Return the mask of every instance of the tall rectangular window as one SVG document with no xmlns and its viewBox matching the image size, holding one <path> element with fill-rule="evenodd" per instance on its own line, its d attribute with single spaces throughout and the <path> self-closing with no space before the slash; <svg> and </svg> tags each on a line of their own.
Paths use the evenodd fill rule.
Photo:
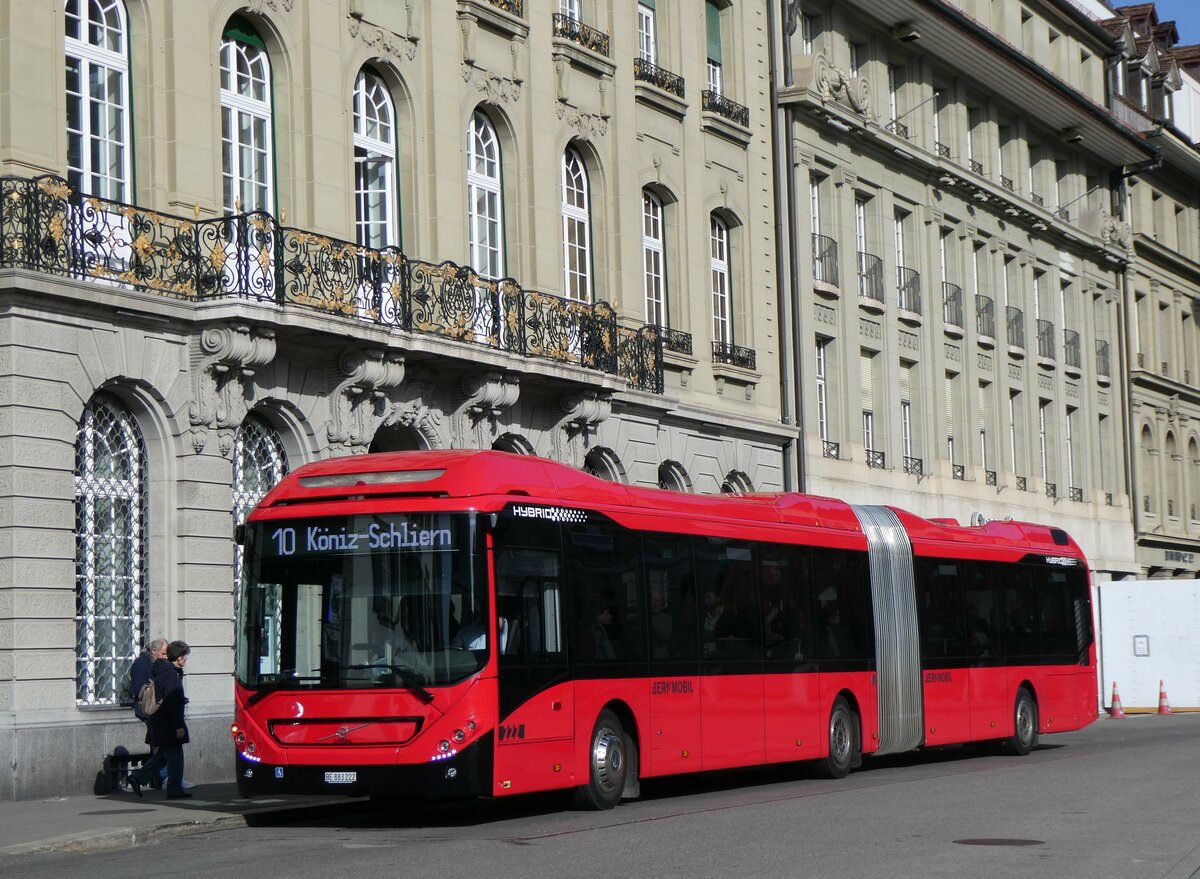
<svg viewBox="0 0 1200 879">
<path fill-rule="evenodd" d="M 272 121 L 271 73 L 264 45 L 255 37 L 232 31 L 222 41 L 220 53 L 220 101 L 221 107 L 223 200 L 226 214 L 273 210 L 272 151 L 271 131 Z"/>
<path fill-rule="evenodd" d="M 1077 486 L 1075 463 L 1074 432 L 1074 424 L 1078 408 L 1067 407 L 1065 427 L 1065 446 L 1067 469 L 1067 480 L 1069 488 Z"/>
<path fill-rule="evenodd" d="M 816 388 L 817 419 L 819 435 L 823 441 L 829 441 L 829 423 L 827 373 L 827 358 L 830 339 L 818 336 L 816 340 L 816 366 L 815 370 Z"/>
<path fill-rule="evenodd" d="M 640 0 L 637 7 L 638 25 L 638 40 L 639 56 L 643 61 L 657 65 L 656 9 L 654 0 Z"/>
<path fill-rule="evenodd" d="M 710 218 L 710 268 L 713 317 L 713 341 L 727 345 L 732 343 L 733 339 L 731 313 L 731 300 L 729 256 L 729 227 L 718 217 L 713 214 Z"/>
<path fill-rule="evenodd" d="M 709 91 L 717 95 L 724 95 L 724 84 L 722 66 L 722 42 L 721 11 L 712 0 L 707 0 L 705 8 L 706 18 L 707 83 Z"/>
<path fill-rule="evenodd" d="M 130 91 L 124 5 L 114 2 L 103 3 L 67 0 L 65 14 L 67 180 L 77 192 L 120 201 L 128 201 L 131 170 L 130 145 Z"/>
<path fill-rule="evenodd" d="M 1020 475 L 1022 471 L 1023 457 L 1019 455 L 1020 445 L 1019 437 L 1021 420 L 1021 404 L 1019 391 L 1010 391 L 1008 402 L 1008 417 L 1010 461 L 1014 473 Z"/>
<path fill-rule="evenodd" d="M 665 327 L 669 326 L 665 290 L 663 208 L 662 202 L 650 190 L 643 190 L 643 228 L 644 286 L 646 320 L 650 324 Z"/>
<path fill-rule="evenodd" d="M 907 458 L 913 457 L 912 427 L 912 405 L 910 400 L 901 399 L 901 428 L 902 454 Z"/>
<path fill-rule="evenodd" d="M 1049 401 L 1041 401 L 1038 409 L 1039 435 L 1040 474 L 1043 481 L 1050 482 L 1050 477 L 1048 438 L 1048 423 L 1047 410 L 1050 405 Z"/>
</svg>

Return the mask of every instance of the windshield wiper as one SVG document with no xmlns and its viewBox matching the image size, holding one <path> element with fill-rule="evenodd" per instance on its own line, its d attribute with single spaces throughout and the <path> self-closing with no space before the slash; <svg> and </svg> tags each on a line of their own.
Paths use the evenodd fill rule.
<svg viewBox="0 0 1200 879">
<path fill-rule="evenodd" d="M 341 670 L 382 670 L 389 671 L 397 677 L 406 689 L 413 691 L 425 704 L 431 703 L 435 699 L 434 694 L 423 686 L 413 669 L 406 666 L 381 662 L 361 663 L 337 667 Z"/>
<path fill-rule="evenodd" d="M 271 693 L 288 687 L 298 682 L 314 681 L 318 682 L 322 679 L 318 676 L 299 676 L 294 675 L 281 677 L 263 684 L 247 699 L 246 707 L 250 707 Z"/>
</svg>

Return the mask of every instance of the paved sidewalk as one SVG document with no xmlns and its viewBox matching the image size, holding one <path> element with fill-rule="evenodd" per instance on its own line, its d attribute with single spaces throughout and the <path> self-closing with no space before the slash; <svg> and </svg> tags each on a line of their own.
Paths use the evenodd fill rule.
<svg viewBox="0 0 1200 879">
<path fill-rule="evenodd" d="M 346 798 L 313 797 L 261 798 L 248 799 L 240 797 L 234 783 L 198 784 L 191 799 L 166 800 L 163 791 L 146 789 L 141 799 L 129 791 L 100 796 L 85 795 L 41 800 L 0 802 L 0 856 L 55 850 L 90 850 L 129 847 L 193 828 L 225 825 L 242 826 L 257 815 L 262 816 L 349 802 Z"/>
</svg>

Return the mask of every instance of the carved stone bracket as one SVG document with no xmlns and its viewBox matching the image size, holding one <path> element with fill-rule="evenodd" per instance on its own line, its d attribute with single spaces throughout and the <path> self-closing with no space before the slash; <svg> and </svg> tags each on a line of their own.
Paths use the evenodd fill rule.
<svg viewBox="0 0 1200 879">
<path fill-rule="evenodd" d="M 331 418 L 327 425 L 329 445 L 342 445 L 348 453 L 365 453 L 377 427 L 387 413 L 387 392 L 398 388 L 403 381 L 405 371 L 403 355 L 375 348 L 362 349 L 346 349 L 339 358 L 336 370 L 342 377 L 330 395 Z"/>
<path fill-rule="evenodd" d="M 247 9 L 252 13 L 256 15 L 262 15 L 267 10 L 274 12 L 284 11 L 290 13 L 293 9 L 295 4 L 295 0 L 250 0 L 247 4 Z"/>
<path fill-rule="evenodd" d="M 274 330 L 238 323 L 228 323 L 206 327 L 193 342 L 191 355 L 192 365 L 193 397 L 188 410 L 192 447 L 199 454 L 206 445 L 209 430 L 219 430 L 221 455 L 227 455 L 232 446 L 233 432 L 244 418 L 250 407 L 253 391 L 249 383 L 257 368 L 268 365 L 274 358 L 276 351 Z"/>
<path fill-rule="evenodd" d="M 843 71 L 831 65 L 822 52 L 816 56 L 813 77 L 813 85 L 823 100 L 833 100 L 846 105 L 869 121 L 874 120 L 874 112 L 871 105 L 871 91 L 869 81 L 862 77 L 850 77 Z"/>
<path fill-rule="evenodd" d="M 377 52 L 383 57 L 398 61 L 404 59 L 411 61 L 415 58 L 419 40 L 419 23 L 417 19 L 420 5 L 412 0 L 405 0 L 407 35 L 401 35 L 384 28 L 369 23 L 364 20 L 360 0 L 350 0 L 348 29 L 351 36 L 359 40 Z M 290 5 L 293 0 L 284 0 Z"/>
<path fill-rule="evenodd" d="M 1132 231 L 1130 224 L 1122 221 L 1105 211 L 1102 215 L 1100 231 L 1100 238 L 1104 243 L 1116 245 L 1129 252 L 1133 251 Z"/>
<path fill-rule="evenodd" d="M 562 414 L 551 433 L 555 459 L 578 468 L 582 467 L 585 455 L 584 446 L 587 435 L 591 433 L 611 415 L 612 406 L 611 393 L 593 391 L 573 392 L 562 394 L 559 403 Z"/>
<path fill-rule="evenodd" d="M 489 446 L 500 415 L 516 403 L 520 392 L 519 377 L 515 374 L 492 371 L 468 374 L 462 381 L 463 397 L 458 400 L 453 413 L 452 428 L 454 432 L 453 441 L 456 448 L 485 448 Z"/>
</svg>

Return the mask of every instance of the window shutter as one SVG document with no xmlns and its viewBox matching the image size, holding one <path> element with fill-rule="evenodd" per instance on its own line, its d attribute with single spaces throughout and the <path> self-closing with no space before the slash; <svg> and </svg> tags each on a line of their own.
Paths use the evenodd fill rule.
<svg viewBox="0 0 1200 879">
<path fill-rule="evenodd" d="M 639 4 L 650 9 L 655 9 L 655 0 L 638 0 Z"/>
<path fill-rule="evenodd" d="M 873 357 L 864 351 L 860 356 L 861 360 L 860 365 L 861 393 L 862 409 L 874 411 L 872 364 Z"/>
<path fill-rule="evenodd" d="M 707 47 L 707 59 L 718 63 L 722 62 L 720 11 L 712 2 L 707 2 L 706 7 Z"/>
</svg>

